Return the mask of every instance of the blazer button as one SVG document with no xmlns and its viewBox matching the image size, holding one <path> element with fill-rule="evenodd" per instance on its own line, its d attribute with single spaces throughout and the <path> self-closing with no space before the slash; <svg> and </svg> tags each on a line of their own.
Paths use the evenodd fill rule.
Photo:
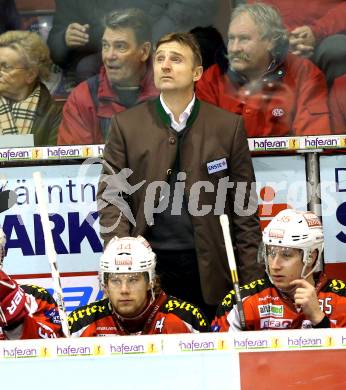
<svg viewBox="0 0 346 390">
<path fill-rule="evenodd" d="M 176 139 L 173 137 L 169 137 L 169 143 L 173 145 L 176 143 Z"/>
</svg>

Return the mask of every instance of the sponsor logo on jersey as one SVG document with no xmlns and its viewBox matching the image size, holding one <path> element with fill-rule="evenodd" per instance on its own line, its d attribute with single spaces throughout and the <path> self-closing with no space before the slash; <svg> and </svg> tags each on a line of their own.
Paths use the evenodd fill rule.
<svg viewBox="0 0 346 390">
<path fill-rule="evenodd" d="M 283 305 L 276 305 L 269 303 L 267 304 L 258 306 L 259 314 L 261 318 L 264 317 L 283 317 L 284 309 Z"/>
<path fill-rule="evenodd" d="M 114 332 L 117 328 L 114 326 L 97 326 L 96 329 L 98 331 L 107 331 L 112 332 L 113 335 Z"/>
<path fill-rule="evenodd" d="M 169 299 L 165 305 L 167 312 L 170 312 L 178 309 L 193 313 L 191 314 L 196 317 L 198 321 L 200 326 L 206 326 L 207 324 L 204 317 L 200 311 L 199 308 L 191 304 L 184 301 L 180 301 L 175 299 Z"/>
<path fill-rule="evenodd" d="M 264 297 L 260 297 L 259 296 L 258 301 L 268 301 L 266 300 L 276 301 L 280 299 L 278 296 L 272 296 L 268 294 L 269 295 L 267 295 Z"/>
<path fill-rule="evenodd" d="M 22 299 L 24 295 L 24 292 L 20 287 L 14 296 L 14 297 L 10 303 L 6 308 L 10 315 L 13 315 L 17 309 L 20 304 L 22 303 Z M 14 286 L 14 287 L 9 286 L 12 288 L 16 287 L 15 286 L 15 283 Z"/>
<path fill-rule="evenodd" d="M 260 325 L 261 329 L 286 329 L 291 327 L 292 319 L 283 319 L 269 318 L 265 318 L 260 320 Z"/>
<path fill-rule="evenodd" d="M 91 316 L 95 314 L 96 313 L 102 313 L 106 310 L 106 306 L 97 304 L 94 304 L 94 305 L 86 307 L 85 309 L 80 309 L 73 312 L 68 316 L 68 320 L 69 326 L 72 326 L 74 323 L 87 316 Z"/>
</svg>

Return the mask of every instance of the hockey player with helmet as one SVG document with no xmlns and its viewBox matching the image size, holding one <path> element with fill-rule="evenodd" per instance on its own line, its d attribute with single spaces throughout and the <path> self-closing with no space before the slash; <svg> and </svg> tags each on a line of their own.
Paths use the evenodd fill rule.
<svg viewBox="0 0 346 390">
<path fill-rule="evenodd" d="M 156 256 L 149 244 L 142 236 L 136 238 L 130 237 L 119 238 L 115 237 L 110 241 L 101 257 L 99 275 L 101 286 L 105 293 L 106 298 L 77 309 L 68 316 L 71 337 L 82 337 L 124 335 L 156 334 L 205 332 L 209 331 L 208 321 L 199 308 L 189 303 L 165 294 L 160 287 L 155 274 Z"/>
<path fill-rule="evenodd" d="M 246 330 L 286 329 L 297 328 L 335 328 L 346 327 L 346 283 L 340 280 L 328 280 L 325 274 L 321 271 L 323 265 L 321 261 L 324 242 L 322 226 L 318 217 L 313 212 L 304 212 L 288 209 L 278 213 L 263 231 L 263 246 L 260 250 L 259 259 L 265 260 L 266 278 L 253 281 L 241 288 L 242 303 L 245 320 Z M 232 290 L 220 304 L 215 318 L 212 324 L 212 331 L 236 331 L 241 330 L 239 313 Z"/>
<path fill-rule="evenodd" d="M 60 319 L 55 301 L 49 293 L 44 289 L 36 286 L 24 285 L 20 285 L 3 271 L 3 262 L 5 255 L 6 236 L 0 226 L 0 340 L 9 339 L 26 339 L 49 338 L 54 338 L 62 336 Z M 12 191 L 4 191 L 0 193 L 0 211 L 5 211 L 14 203 L 12 195 L 16 194 Z"/>
<path fill-rule="evenodd" d="M 28 339 L 51 338 L 62 337 L 61 324 L 56 304 L 52 296 L 43 288 L 32 285 L 20 285 L 2 270 L 2 262 L 5 249 L 5 236 L 1 228 L 0 229 L 0 294 L 0 340 L 13 339 Z"/>
</svg>

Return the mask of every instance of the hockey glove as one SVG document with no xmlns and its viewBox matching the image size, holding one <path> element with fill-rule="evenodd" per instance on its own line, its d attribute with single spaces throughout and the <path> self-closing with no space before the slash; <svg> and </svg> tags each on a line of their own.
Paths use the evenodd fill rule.
<svg viewBox="0 0 346 390">
<path fill-rule="evenodd" d="M 16 281 L 12 279 L 4 272 L 0 269 L 0 327 L 4 327 L 12 325 L 21 323 L 24 319 L 28 312 L 25 306 L 26 302 L 26 298 L 25 293 L 22 288 L 18 285 Z"/>
</svg>

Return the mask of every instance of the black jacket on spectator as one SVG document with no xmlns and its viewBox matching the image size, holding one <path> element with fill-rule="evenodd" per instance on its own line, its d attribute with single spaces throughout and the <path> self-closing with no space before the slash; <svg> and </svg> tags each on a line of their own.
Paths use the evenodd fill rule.
<svg viewBox="0 0 346 390">
<path fill-rule="evenodd" d="M 0 34 L 10 30 L 16 30 L 20 29 L 21 22 L 20 20 L 20 16 L 16 8 L 15 0 L 0 0 Z"/>
<path fill-rule="evenodd" d="M 151 23 L 153 31 L 153 42 L 155 42 L 165 33 L 175 31 L 186 31 L 198 25 L 203 25 L 210 24 L 215 14 L 216 6 L 214 0 L 177 0 L 173 1 L 169 0 L 75 0 L 56 0 L 56 11 L 52 29 L 50 32 L 47 43 L 50 48 L 52 60 L 63 68 L 69 68 L 76 64 L 78 60 L 87 55 L 95 53 L 101 50 L 101 39 L 104 30 L 103 23 L 103 19 L 104 15 L 114 10 L 134 7 L 142 9 L 148 17 Z M 74 22 L 90 25 L 89 31 L 90 41 L 84 49 L 72 50 L 67 47 L 65 43 L 65 32 L 69 24 Z"/>
</svg>

